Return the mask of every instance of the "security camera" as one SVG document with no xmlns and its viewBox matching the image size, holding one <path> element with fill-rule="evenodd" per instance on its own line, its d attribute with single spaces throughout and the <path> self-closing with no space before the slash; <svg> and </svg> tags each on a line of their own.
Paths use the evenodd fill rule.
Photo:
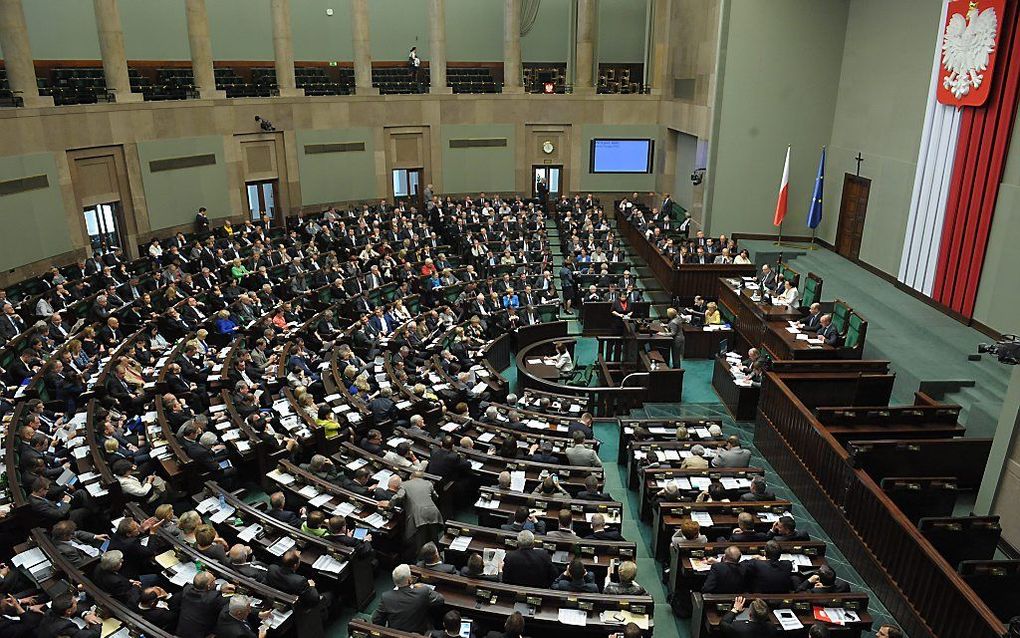
<svg viewBox="0 0 1020 638">
<path fill-rule="evenodd" d="M 698 168 L 692 173 L 690 177 L 692 184 L 696 186 L 701 184 L 704 179 L 706 168 Z"/>
<path fill-rule="evenodd" d="M 275 126 L 271 122 L 256 115 L 254 119 L 258 123 L 260 127 L 263 131 L 270 132 L 276 131 Z"/>
</svg>

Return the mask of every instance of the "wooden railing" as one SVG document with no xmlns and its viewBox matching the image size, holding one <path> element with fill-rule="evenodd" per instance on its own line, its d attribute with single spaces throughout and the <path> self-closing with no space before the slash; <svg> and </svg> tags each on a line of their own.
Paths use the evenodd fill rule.
<svg viewBox="0 0 1020 638">
<path fill-rule="evenodd" d="M 760 450 L 800 498 L 810 513 L 825 529 L 879 598 L 913 638 L 926 636 L 942 638 L 1002 638 L 1006 629 L 990 610 L 864 471 L 851 468 L 846 452 L 783 381 L 783 376 L 770 372 L 763 383 L 755 439 Z"/>
</svg>

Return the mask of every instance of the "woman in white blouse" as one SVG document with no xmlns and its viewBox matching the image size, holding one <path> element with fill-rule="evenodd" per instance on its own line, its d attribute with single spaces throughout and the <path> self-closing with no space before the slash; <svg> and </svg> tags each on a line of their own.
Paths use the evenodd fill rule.
<svg viewBox="0 0 1020 638">
<path fill-rule="evenodd" d="M 571 356 L 564 343 L 558 342 L 555 346 L 556 350 L 555 361 L 555 366 L 559 371 L 561 376 L 567 376 L 574 370 L 574 363 Z"/>
<path fill-rule="evenodd" d="M 779 296 L 779 301 L 781 305 L 785 305 L 789 307 L 796 307 L 799 299 L 799 292 L 797 288 L 793 286 L 791 281 L 787 280 L 784 283 L 784 290 Z"/>
</svg>

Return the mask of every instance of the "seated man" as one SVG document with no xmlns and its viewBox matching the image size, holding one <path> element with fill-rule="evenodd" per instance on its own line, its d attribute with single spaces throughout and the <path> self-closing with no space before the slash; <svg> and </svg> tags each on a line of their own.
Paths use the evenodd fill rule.
<svg viewBox="0 0 1020 638">
<path fill-rule="evenodd" d="M 723 594 L 728 593 L 737 593 L 746 591 L 745 584 L 744 572 L 741 566 L 741 558 L 742 554 L 739 548 L 735 546 L 729 546 L 724 552 L 722 561 L 718 561 L 714 558 L 707 559 L 711 566 L 710 570 L 702 589 L 703 593 Z"/>
<path fill-rule="evenodd" d="M 585 489 L 577 493 L 576 498 L 580 500 L 613 501 L 612 496 L 604 492 L 599 489 L 599 480 L 593 475 L 589 475 L 584 482 Z"/>
<path fill-rule="evenodd" d="M 772 529 L 768 533 L 770 540 L 774 540 L 782 542 L 786 542 L 809 541 L 809 535 L 805 532 L 796 529 L 796 521 L 792 516 L 786 515 L 782 515 L 773 525 Z"/>
<path fill-rule="evenodd" d="M 548 552 L 543 548 L 535 547 L 535 536 L 531 531 L 525 530 L 519 533 L 517 537 L 517 548 L 507 553 L 504 559 L 503 568 L 503 581 L 508 584 L 529 587 L 548 588 L 550 584 L 558 575 Z"/>
<path fill-rule="evenodd" d="M 442 595 L 421 583 L 412 584 L 412 575 L 408 565 L 400 564 L 393 570 L 392 575 L 395 589 L 382 593 L 379 605 L 371 617 L 373 623 L 401 631 L 423 634 L 427 633 L 430 623 L 429 619 L 432 611 L 443 607 L 445 601 Z"/>
<path fill-rule="evenodd" d="M 733 530 L 729 538 L 720 538 L 719 542 L 762 542 L 768 540 L 768 535 L 764 533 L 756 531 L 755 526 L 755 519 L 754 515 L 748 512 L 741 512 L 737 518 L 737 523 L 738 527 Z"/>
<path fill-rule="evenodd" d="M 711 463 L 713 467 L 732 467 L 737 468 L 750 466 L 751 454 L 750 450 L 742 448 L 738 437 L 734 435 L 728 438 L 725 447 L 717 450 L 716 454 Z"/>
<path fill-rule="evenodd" d="M 545 535 L 546 531 L 546 525 L 545 521 L 540 521 L 532 514 L 527 506 L 521 505 L 515 511 L 513 521 L 501 525 L 500 529 L 505 531 L 520 532 L 526 530 L 538 535 Z"/>
<path fill-rule="evenodd" d="M 720 625 L 724 636 L 756 638 L 771 638 L 779 635 L 779 630 L 772 624 L 772 615 L 766 602 L 760 599 L 755 599 L 750 603 L 749 617 L 745 620 L 737 620 L 737 616 L 743 611 L 746 601 L 742 596 L 736 596 L 732 608 L 721 618 Z"/>
<path fill-rule="evenodd" d="M 598 593 L 598 587 L 594 580 L 594 575 L 586 570 L 582 561 L 578 558 L 574 558 L 568 565 L 567 569 L 561 574 L 556 579 L 552 584 L 552 589 L 582 593 Z"/>
<path fill-rule="evenodd" d="M 818 593 L 822 594 L 837 593 L 849 593 L 851 590 L 850 585 L 846 582 L 837 578 L 833 569 L 825 563 L 818 568 L 816 572 L 800 583 L 796 590 L 797 592 Z"/>
<path fill-rule="evenodd" d="M 748 561 L 742 564 L 745 575 L 747 592 L 771 594 L 778 593 L 788 593 L 793 590 L 794 585 L 793 576 L 793 567 L 790 561 L 781 560 L 782 550 L 778 542 L 774 541 L 768 541 L 765 547 L 764 559 Z"/>
<path fill-rule="evenodd" d="M 445 563 L 435 543 L 433 542 L 427 542 L 418 553 L 419 559 L 416 566 L 426 569 L 443 573 L 456 574 L 458 570 L 455 566 Z"/>
<path fill-rule="evenodd" d="M 623 541 L 624 539 L 619 531 L 606 529 L 606 525 L 605 516 L 601 513 L 595 513 L 591 518 L 592 533 L 586 536 L 584 539 L 618 541 Z"/>
<path fill-rule="evenodd" d="M 771 501 L 777 500 L 775 494 L 768 489 L 765 478 L 761 476 L 757 476 L 751 482 L 750 491 L 741 495 L 740 500 L 746 502 Z"/>
</svg>

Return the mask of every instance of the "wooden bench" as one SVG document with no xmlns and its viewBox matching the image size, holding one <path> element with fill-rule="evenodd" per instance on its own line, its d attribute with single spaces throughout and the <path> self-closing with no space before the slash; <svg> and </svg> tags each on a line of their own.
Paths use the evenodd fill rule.
<svg viewBox="0 0 1020 638">
<path fill-rule="evenodd" d="M 918 522 L 918 528 L 924 536 L 954 569 L 962 560 L 989 560 L 993 558 L 1001 536 L 1001 529 L 998 516 L 968 516 L 966 517 L 923 517 Z"/>
<path fill-rule="evenodd" d="M 876 481 L 889 477 L 956 476 L 960 489 L 977 489 L 980 484 L 992 442 L 991 438 L 956 438 L 946 439 L 855 440 L 850 442 L 848 450 L 850 466 L 862 469 Z"/>
<path fill-rule="evenodd" d="M 693 512 L 704 512 L 712 517 L 712 526 L 702 526 L 702 533 L 710 539 L 721 536 L 728 536 L 737 525 L 738 515 L 745 512 L 750 513 L 754 516 L 754 526 L 757 531 L 764 532 L 770 529 L 778 516 L 788 513 L 793 505 L 788 501 L 778 500 L 740 503 L 725 502 L 707 503 L 675 502 L 660 502 L 653 507 L 652 542 L 652 556 L 658 560 L 665 562 L 668 558 L 668 551 L 674 533 L 684 520 L 691 520 Z"/>
<path fill-rule="evenodd" d="M 861 620 L 843 625 L 827 624 L 832 635 L 844 638 L 856 638 L 862 635 L 862 631 L 870 629 L 873 621 L 871 615 L 867 613 L 869 598 L 867 593 L 830 594 L 792 593 L 794 594 L 746 594 L 748 601 L 755 598 L 763 599 L 769 606 L 770 610 L 789 609 L 795 613 L 799 621 L 807 628 L 819 621 L 815 620 L 813 610 L 817 607 L 839 608 L 855 612 Z M 705 638 L 723 635 L 720 624 L 723 615 L 732 608 L 734 595 L 707 594 L 694 593 L 694 611 L 691 623 L 691 638 Z M 778 619 L 772 618 L 772 623 L 778 627 Z M 805 631 L 796 635 L 806 635 Z"/>
<path fill-rule="evenodd" d="M 958 489 L 955 477 L 885 477 L 880 482 L 880 486 L 883 490 L 910 521 L 916 521 L 925 516 L 951 516 L 955 507 Z"/>
</svg>

